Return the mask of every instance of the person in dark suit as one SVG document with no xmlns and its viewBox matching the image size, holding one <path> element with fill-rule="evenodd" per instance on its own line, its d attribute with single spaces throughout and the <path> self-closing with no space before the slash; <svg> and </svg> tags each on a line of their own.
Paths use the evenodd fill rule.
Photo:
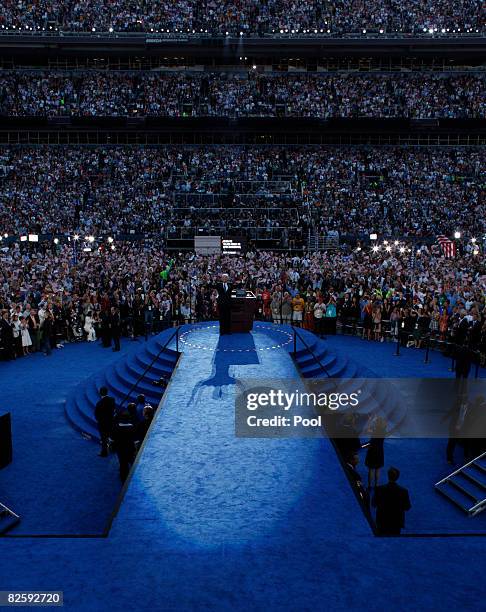
<svg viewBox="0 0 486 612">
<path fill-rule="evenodd" d="M 360 440 L 356 414 L 350 414 L 345 415 L 341 422 L 338 425 L 336 440 L 336 444 L 345 462 L 346 462 L 357 453 L 358 453 L 361 448 L 361 440 Z"/>
<path fill-rule="evenodd" d="M 136 436 L 139 442 L 140 446 L 143 442 L 152 422 L 154 415 L 154 410 L 152 406 L 146 405 L 143 409 L 143 418 L 139 423 L 137 427 L 137 434 Z"/>
<path fill-rule="evenodd" d="M 379 535 L 399 535 L 405 523 L 405 512 L 410 510 L 411 506 L 408 491 L 396 483 L 400 474 L 398 468 L 390 467 L 388 471 L 388 484 L 376 487 L 372 503 L 376 510 L 376 522 L 377 530 Z"/>
<path fill-rule="evenodd" d="M 106 387 L 101 387 L 99 391 L 101 398 L 97 403 L 95 407 L 95 417 L 97 422 L 100 435 L 101 445 L 101 452 L 98 454 L 103 457 L 108 456 L 108 443 L 110 435 L 112 431 L 116 406 L 114 398 L 108 396 L 108 391 Z"/>
<path fill-rule="evenodd" d="M 464 344 L 456 344 L 454 353 L 455 357 L 455 372 L 456 378 L 468 379 L 470 371 L 472 362 L 472 352 L 465 342 Z"/>
<path fill-rule="evenodd" d="M 121 322 L 119 311 L 117 307 L 112 307 L 111 310 L 109 322 L 110 322 L 110 330 L 114 345 L 113 351 L 120 351 Z"/>
<path fill-rule="evenodd" d="M 44 353 L 47 356 L 51 355 L 52 346 L 51 343 L 51 337 L 53 329 L 53 317 L 51 313 L 47 312 L 44 320 L 42 324 L 42 332 L 41 349 Z"/>
<path fill-rule="evenodd" d="M 220 328 L 220 335 L 231 334 L 231 295 L 233 287 L 229 282 L 229 278 L 227 274 L 221 274 L 221 283 L 217 283 L 215 287 L 218 293 L 218 297 L 217 299 Z"/>
<path fill-rule="evenodd" d="M 127 478 L 130 468 L 134 461 L 136 452 L 135 439 L 136 441 L 136 428 L 129 413 L 125 411 L 118 415 L 115 421 L 112 434 L 114 445 L 114 449 L 118 457 L 119 465 L 120 478 L 123 484 Z"/>
<path fill-rule="evenodd" d="M 13 329 L 9 319 L 8 311 L 4 311 L 0 319 L 0 352 L 2 359 L 8 360 L 13 358 L 14 354 L 14 344 Z"/>
<path fill-rule="evenodd" d="M 103 348 L 109 348 L 111 345 L 110 320 L 110 311 L 105 309 L 100 312 L 100 332 L 102 343 Z"/>
<path fill-rule="evenodd" d="M 452 407 L 444 417 L 444 421 L 449 419 L 449 436 L 446 451 L 446 458 L 448 463 L 452 465 L 454 464 L 454 452 L 457 445 L 461 442 L 460 435 L 467 407 L 466 395 L 459 394 Z"/>
</svg>

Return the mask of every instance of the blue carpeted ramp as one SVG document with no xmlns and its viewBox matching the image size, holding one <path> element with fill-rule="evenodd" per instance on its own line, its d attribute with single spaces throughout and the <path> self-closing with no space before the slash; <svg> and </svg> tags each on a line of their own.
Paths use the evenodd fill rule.
<svg viewBox="0 0 486 612">
<path fill-rule="evenodd" d="M 269 545 L 290 552 L 332 532 L 338 533 L 343 529 L 358 534 L 369 533 L 369 527 L 343 474 L 330 442 L 323 439 L 239 439 L 234 434 L 234 404 L 237 378 L 300 378 L 288 351 L 289 345 L 288 334 L 260 323 L 252 334 L 236 334 L 219 339 L 216 326 L 209 325 L 192 331 L 182 339 L 183 355 L 135 471 L 112 531 L 114 536 L 121 533 L 156 538 L 164 548 L 189 551 L 202 548 Z"/>
</svg>

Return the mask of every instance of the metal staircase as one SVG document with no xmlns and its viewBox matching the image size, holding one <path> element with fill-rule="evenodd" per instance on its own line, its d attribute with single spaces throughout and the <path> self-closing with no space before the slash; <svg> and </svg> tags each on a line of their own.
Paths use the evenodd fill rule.
<svg viewBox="0 0 486 612">
<path fill-rule="evenodd" d="M 0 535 L 5 533 L 14 526 L 20 521 L 20 517 L 18 515 L 1 503 L 0 504 Z"/>
<path fill-rule="evenodd" d="M 435 484 L 435 489 L 471 517 L 486 509 L 486 451 L 482 454 L 453 472 L 446 477 Z"/>
</svg>

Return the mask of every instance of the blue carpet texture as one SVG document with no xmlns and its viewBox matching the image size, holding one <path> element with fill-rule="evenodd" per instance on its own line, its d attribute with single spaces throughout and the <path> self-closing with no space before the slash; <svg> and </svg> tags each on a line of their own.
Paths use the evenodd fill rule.
<svg viewBox="0 0 486 612">
<path fill-rule="evenodd" d="M 483 562 L 486 540 L 480 537 L 374 538 L 327 439 L 239 439 L 234 436 L 235 381 L 239 378 L 298 378 L 299 372 L 289 353 L 293 345 L 284 330 L 258 323 L 252 335 L 218 338 L 216 326 L 200 326 L 183 337 L 183 354 L 134 471 L 109 536 L 103 539 L 0 539 L 0 555 L 9 562 L 0 564 L 0 589 L 63 589 L 67 610 L 122 610 L 131 605 L 141 610 L 347 610 L 351 609 L 436 610 L 454 606 L 469 610 L 484 609 Z M 16 461 L 0 474 L 0 495 L 22 514 L 38 511 L 44 518 L 43 524 L 62 524 L 62 512 L 51 518 L 48 512 L 60 505 L 69 516 L 71 534 L 80 523 L 95 530 L 112 507 L 119 487 L 112 459 L 106 461 L 95 456 L 97 446 L 81 437 L 66 421 L 62 404 L 81 380 L 116 363 L 97 345 L 68 347 L 51 358 L 34 357 L 0 367 L 2 405 L 13 410 Z M 392 461 L 402 470 L 402 482 L 410 488 L 413 507 L 407 528 L 433 532 L 446 531 L 432 515 L 452 518 L 447 502 L 433 492 L 434 472 L 445 469 L 441 442 L 411 456 L 403 440 L 387 441 L 385 449 L 387 465 Z M 334 337 L 315 347 L 341 368 L 341 376 L 356 375 L 364 363 L 378 376 L 423 376 L 423 353 L 411 350 L 392 360 L 392 345 L 368 343 L 354 338 Z M 433 353 L 430 376 L 451 376 L 446 360 Z M 139 343 L 125 344 L 126 357 L 133 361 Z M 38 527 L 38 519 L 26 516 L 23 523 Z M 429 474 L 416 474 L 426 463 L 431 465 Z M 434 499 L 440 506 L 427 509 Z"/>
<path fill-rule="evenodd" d="M 98 345 L 78 344 L 66 345 L 64 349 L 55 350 L 49 358 L 40 353 L 0 365 L 0 399 L 2 410 L 11 411 L 14 459 L 11 465 L 0 471 L 0 500 L 23 518 L 14 533 L 26 534 L 73 534 L 102 533 L 120 492 L 116 457 L 104 459 L 97 456 L 98 450 L 96 445 L 87 441 L 69 425 L 64 410 L 67 397 L 81 381 L 140 349 L 140 343 L 125 341 L 119 354 Z"/>
</svg>

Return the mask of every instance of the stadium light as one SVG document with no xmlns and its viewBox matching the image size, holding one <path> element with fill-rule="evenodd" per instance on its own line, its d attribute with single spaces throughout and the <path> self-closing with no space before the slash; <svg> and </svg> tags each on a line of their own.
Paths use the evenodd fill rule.
<svg viewBox="0 0 486 612">
<path fill-rule="evenodd" d="M 398 246 L 399 242 L 398 240 L 395 240 L 394 243 L 395 246 Z"/>
<path fill-rule="evenodd" d="M 93 235 L 92 237 L 91 235 L 87 237 L 88 242 L 93 243 L 95 239 Z"/>
<path fill-rule="evenodd" d="M 388 244 L 385 248 L 387 252 L 390 252 L 391 250 L 391 246 L 389 245 Z"/>
<path fill-rule="evenodd" d="M 59 243 L 59 239 L 57 237 L 55 238 L 54 239 L 54 244 L 58 245 L 57 244 Z"/>
<path fill-rule="evenodd" d="M 374 252 L 377 252 L 379 249 L 380 248 L 376 245 L 375 244 L 372 248 L 373 253 Z"/>
<path fill-rule="evenodd" d="M 476 243 L 477 239 L 474 237 L 470 239 L 472 240 L 471 241 L 473 244 Z"/>
<path fill-rule="evenodd" d="M 77 234 L 76 233 L 73 237 L 75 241 L 79 240 L 79 235 Z"/>
<path fill-rule="evenodd" d="M 8 233 L 5 233 L 4 236 L 6 238 L 8 238 Z"/>
<path fill-rule="evenodd" d="M 454 236 L 455 239 L 457 240 L 461 238 L 461 232 L 459 231 L 455 231 Z"/>
<path fill-rule="evenodd" d="M 374 241 L 377 240 L 378 237 L 376 233 L 371 233 L 369 237 L 370 239 L 370 240 Z"/>
<path fill-rule="evenodd" d="M 114 240 L 113 237 L 109 236 L 111 237 L 107 237 L 109 238 L 107 239 L 109 243 L 113 243 Z"/>
<path fill-rule="evenodd" d="M 405 248 L 404 247 L 400 247 L 399 251 L 402 255 L 405 251 Z"/>
</svg>

